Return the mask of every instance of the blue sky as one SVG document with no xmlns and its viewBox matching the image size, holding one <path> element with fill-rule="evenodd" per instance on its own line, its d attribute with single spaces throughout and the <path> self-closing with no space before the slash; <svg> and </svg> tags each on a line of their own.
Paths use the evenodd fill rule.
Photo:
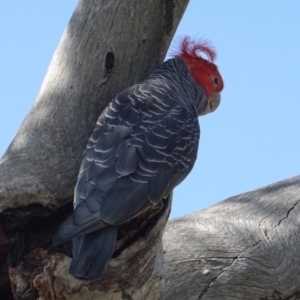
<svg viewBox="0 0 300 300">
<path fill-rule="evenodd" d="M 243 192 L 249 191 L 299 174 L 300 136 L 300 99 L 297 88 L 300 84 L 300 46 L 299 21 L 300 1 L 259 0 L 249 0 L 207 1 L 191 0 L 175 36 L 180 35 L 190 35 L 194 37 L 204 37 L 211 40 L 218 52 L 217 64 L 224 79 L 225 87 L 219 109 L 210 115 L 200 118 L 201 136 L 199 155 L 195 166 L 191 174 L 175 191 L 171 217 L 177 217 L 209 206 L 219 201 Z M 0 36 L 1 40 L 0 55 L 1 62 L 0 75 L 1 82 L 0 97 L 0 155 L 4 152 L 31 106 L 38 92 L 54 51 L 77 3 L 73 0 L 57 1 L 21 1 L 5 0 L 0 2 Z"/>
</svg>

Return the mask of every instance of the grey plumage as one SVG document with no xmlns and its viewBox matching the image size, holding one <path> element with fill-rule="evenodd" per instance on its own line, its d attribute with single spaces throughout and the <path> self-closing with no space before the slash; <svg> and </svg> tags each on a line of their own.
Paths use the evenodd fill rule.
<svg viewBox="0 0 300 300">
<path fill-rule="evenodd" d="M 203 90 L 194 80 L 189 73 L 186 63 L 182 59 L 176 58 L 164 63 L 144 81 L 126 89 L 117 95 L 103 112 L 99 118 L 88 143 L 85 156 L 81 166 L 75 190 L 74 207 L 74 213 L 62 225 L 54 238 L 54 244 L 57 245 L 73 239 L 73 260 L 70 267 L 70 273 L 77 277 L 85 278 L 91 280 L 99 277 L 105 265 L 112 255 L 119 225 L 127 222 L 147 209 L 151 206 L 159 204 L 162 199 L 167 197 L 170 193 L 190 172 L 196 159 L 200 132 L 197 116 L 205 113 L 208 102 Z"/>
</svg>

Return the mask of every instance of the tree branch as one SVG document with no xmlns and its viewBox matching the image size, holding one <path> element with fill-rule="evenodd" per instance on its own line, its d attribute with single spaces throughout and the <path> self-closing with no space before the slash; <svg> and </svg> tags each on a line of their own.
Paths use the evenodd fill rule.
<svg viewBox="0 0 300 300">
<path fill-rule="evenodd" d="M 183 299 L 252 299 L 300 299 L 300 283 L 298 279 L 300 270 L 300 240 L 299 236 L 300 212 L 300 176 L 299 176 L 247 193 L 230 198 L 209 208 L 184 217 L 169 221 L 163 239 L 165 254 L 165 266 L 166 285 L 161 300 L 168 299 L 176 300 Z"/>
<path fill-rule="evenodd" d="M 87 141 L 101 112 L 109 102 L 118 92 L 144 78 L 162 63 L 171 40 L 187 4 L 187 0 L 174 1 L 170 0 L 146 2 L 130 0 L 122 1 L 106 1 L 102 0 L 84 1 L 80 0 L 57 48 L 39 93 L 33 106 L 20 127 L 13 141 L 0 161 L 0 212 L 9 207 L 24 206 L 33 203 L 40 203 L 45 206 L 52 200 L 57 207 L 65 203 L 64 199 L 72 196 L 79 167 Z M 110 58 L 112 52 L 114 59 Z"/>
<path fill-rule="evenodd" d="M 54 252 L 58 252 L 70 255 L 70 245 L 53 248 L 50 240 L 60 224 L 70 213 L 72 209 L 71 201 L 78 171 L 88 139 L 100 114 L 108 103 L 118 92 L 144 78 L 162 63 L 172 38 L 189 0 L 140 1 L 134 0 L 111 1 L 105 0 L 80 0 L 55 52 L 39 93 L 29 113 L 24 120 L 11 144 L 0 161 L 0 255 L 0 296 L 7 297 L 9 287 L 8 266 L 15 297 L 22 299 L 36 299 L 37 294 L 41 297 L 58 293 L 57 287 L 51 287 L 52 279 L 61 276 L 65 287 L 78 287 L 77 281 L 66 283 L 71 278 L 67 274 L 67 267 L 60 267 L 70 260 L 66 257 Z M 101 280 L 111 284 L 101 285 L 96 288 L 107 292 L 108 286 L 113 286 L 113 291 L 130 295 L 140 288 L 139 299 L 152 299 L 162 289 L 162 254 L 161 237 L 169 212 L 171 199 L 165 201 L 165 207 L 159 212 L 150 211 L 143 215 L 151 226 L 147 226 L 139 219 L 120 229 L 115 256 L 120 262 L 116 266 L 112 264 L 108 268 L 108 274 L 115 274 L 104 276 Z M 136 270 L 135 287 L 125 282 L 132 270 Z M 96 289 L 95 284 L 82 282 L 78 285 L 84 289 Z M 70 288 L 65 293 L 69 293 L 71 299 L 85 292 L 75 292 Z M 51 266 L 56 263 L 60 266 L 51 273 Z M 148 271 L 142 274 L 140 264 Z"/>
</svg>

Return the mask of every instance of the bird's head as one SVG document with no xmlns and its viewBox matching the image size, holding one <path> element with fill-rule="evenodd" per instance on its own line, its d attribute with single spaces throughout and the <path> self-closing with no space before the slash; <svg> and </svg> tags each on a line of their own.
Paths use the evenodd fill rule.
<svg viewBox="0 0 300 300">
<path fill-rule="evenodd" d="M 200 40 L 193 40 L 189 37 L 184 37 L 180 42 L 179 51 L 177 51 L 174 56 L 183 59 L 187 64 L 190 72 L 193 77 L 198 84 L 204 89 L 208 102 L 207 107 L 200 114 L 204 114 L 215 111 L 220 103 L 220 93 L 223 89 L 224 85 L 222 77 L 219 72 L 217 66 L 213 63 L 216 57 L 216 53 L 210 43 L 206 41 Z M 201 56 L 201 53 L 203 53 L 207 56 L 207 60 Z"/>
</svg>

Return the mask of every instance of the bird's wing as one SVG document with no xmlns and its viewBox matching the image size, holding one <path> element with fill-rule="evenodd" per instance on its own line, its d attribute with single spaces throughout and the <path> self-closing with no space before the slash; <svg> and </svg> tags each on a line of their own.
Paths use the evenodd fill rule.
<svg viewBox="0 0 300 300">
<path fill-rule="evenodd" d="M 131 219 L 145 210 L 151 205 L 156 205 L 162 198 L 167 197 L 174 187 L 180 183 L 191 170 L 196 158 L 200 131 L 197 116 L 193 108 L 184 106 L 174 93 L 165 87 L 155 88 L 146 82 L 129 88 L 120 93 L 109 105 L 104 111 L 98 120 L 97 125 L 89 141 L 86 154 L 82 163 L 75 191 L 75 209 L 73 215 L 67 219 L 57 234 L 56 243 L 60 243 L 80 235 L 103 228 L 107 225 L 119 225 Z"/>
</svg>

